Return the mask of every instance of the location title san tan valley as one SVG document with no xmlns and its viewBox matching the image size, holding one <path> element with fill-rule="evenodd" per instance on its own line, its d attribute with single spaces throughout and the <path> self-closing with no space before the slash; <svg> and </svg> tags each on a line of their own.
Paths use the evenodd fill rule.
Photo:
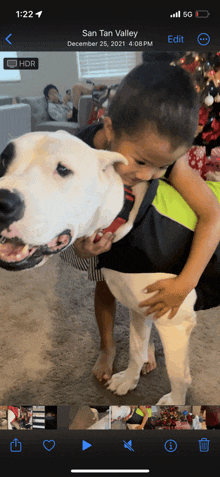
<svg viewBox="0 0 220 477">
<path fill-rule="evenodd" d="M 82 29 L 82 36 L 85 37 L 99 37 L 97 36 L 104 37 L 115 37 L 113 36 L 120 37 L 129 37 L 136 38 L 138 34 L 138 31 L 128 30 L 106 30 L 102 29 L 98 30 L 88 30 L 84 29 L 83 31 Z"/>
</svg>

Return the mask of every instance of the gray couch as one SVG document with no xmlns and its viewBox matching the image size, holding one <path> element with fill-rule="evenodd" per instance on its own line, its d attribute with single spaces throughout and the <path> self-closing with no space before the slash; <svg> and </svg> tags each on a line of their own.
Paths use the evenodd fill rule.
<svg viewBox="0 0 220 477">
<path fill-rule="evenodd" d="M 12 104 L 13 100 L 13 98 L 9 96 L 1 95 L 0 96 L 0 106 L 9 105 L 7 104 Z"/>
<path fill-rule="evenodd" d="M 92 96 L 82 96 L 79 101 L 78 118 L 78 123 L 67 122 L 50 121 L 47 111 L 47 103 L 44 96 L 36 97 L 31 97 L 22 99 L 18 97 L 16 98 L 17 104 L 13 104 L 13 97 L 7 96 L 0 96 L 0 153 L 3 151 L 7 143 L 15 138 L 27 133 L 37 131 L 49 131 L 53 132 L 59 130 L 59 129 L 64 130 L 74 135 L 79 131 L 79 129 L 88 126 L 88 120 L 92 106 Z"/>
<path fill-rule="evenodd" d="M 21 103 L 28 104 L 31 109 L 31 131 L 55 131 L 59 129 L 64 130 L 72 134 L 76 135 L 79 129 L 88 125 L 87 120 L 88 120 L 92 105 L 92 96 L 83 96 L 80 98 L 78 112 L 78 123 L 65 121 L 63 122 L 55 121 L 51 121 L 48 114 L 47 107 L 47 102 L 45 96 L 39 96 L 37 97 L 29 97 L 22 99 L 19 97 L 15 97 L 17 103 Z"/>
<path fill-rule="evenodd" d="M 0 105 L 0 154 L 4 149 L 8 142 L 14 139 L 31 131 L 31 107 L 27 104 L 12 104 L 8 104 Z"/>
</svg>

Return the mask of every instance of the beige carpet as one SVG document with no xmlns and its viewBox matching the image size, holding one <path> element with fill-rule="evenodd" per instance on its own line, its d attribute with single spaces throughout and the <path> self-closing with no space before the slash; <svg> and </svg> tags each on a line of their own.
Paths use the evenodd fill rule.
<svg viewBox="0 0 220 477">
<path fill-rule="evenodd" d="M 162 395 L 169 392 L 170 388 L 165 366 L 163 351 L 157 331 L 153 327 L 153 334 L 156 348 L 157 368 L 148 375 L 142 377 L 136 390 L 123 397 L 116 396 L 111 393 L 92 376 L 92 369 L 99 351 L 99 336 L 94 314 L 94 283 L 87 281 L 85 272 L 76 271 L 69 265 L 63 262 L 58 255 L 48 260 L 45 265 L 34 270 L 22 272 L 10 272 L 0 269 L 0 344 L 1 348 L 0 359 L 0 405 L 27 405 L 72 404 L 76 403 L 94 405 L 142 404 L 155 405 Z M 193 382 L 187 394 L 187 405 L 220 404 L 220 307 L 198 313 L 198 323 L 191 336 L 190 345 L 190 359 Z M 128 357 L 129 331 L 128 309 L 118 305 L 115 330 L 118 352 L 115 362 L 115 372 L 125 369 Z"/>
</svg>

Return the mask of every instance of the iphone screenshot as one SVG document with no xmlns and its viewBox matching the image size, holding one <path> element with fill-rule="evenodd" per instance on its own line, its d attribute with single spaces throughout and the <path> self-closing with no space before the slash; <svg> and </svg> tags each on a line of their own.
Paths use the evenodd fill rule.
<svg viewBox="0 0 220 477">
<path fill-rule="evenodd" d="M 133 14 L 129 4 L 121 10 L 108 5 L 79 8 L 65 6 L 24 10 L 5 6 L 0 20 L 0 459 L 10 477 L 18 470 L 25 476 L 35 475 L 65 477 L 69 475 L 112 474 L 177 475 L 180 468 L 187 475 L 211 475 L 219 460 L 220 448 L 220 60 L 219 7 L 207 4 L 205 9 L 174 9 L 167 6 L 147 8 Z"/>
</svg>

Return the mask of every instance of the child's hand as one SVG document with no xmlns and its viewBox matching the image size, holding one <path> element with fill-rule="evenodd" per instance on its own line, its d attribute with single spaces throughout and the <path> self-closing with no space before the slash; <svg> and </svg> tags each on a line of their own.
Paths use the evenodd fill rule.
<svg viewBox="0 0 220 477">
<path fill-rule="evenodd" d="M 90 258 L 106 252 L 110 250 L 115 235 L 109 232 L 103 235 L 99 241 L 95 243 L 94 244 L 94 240 L 96 236 L 98 231 L 96 231 L 92 236 L 85 238 L 87 237 L 81 237 L 77 239 L 74 243 L 74 250 L 76 255 L 81 258 Z"/>
<path fill-rule="evenodd" d="M 169 319 L 173 318 L 176 314 L 179 308 L 188 294 L 193 288 L 187 288 L 178 276 L 167 279 L 160 280 L 149 286 L 144 289 L 145 293 L 149 293 L 157 291 L 157 293 L 152 297 L 139 303 L 139 308 L 149 306 L 145 314 L 147 316 L 155 312 L 154 318 L 156 319 L 162 316 L 170 310 Z"/>
</svg>

